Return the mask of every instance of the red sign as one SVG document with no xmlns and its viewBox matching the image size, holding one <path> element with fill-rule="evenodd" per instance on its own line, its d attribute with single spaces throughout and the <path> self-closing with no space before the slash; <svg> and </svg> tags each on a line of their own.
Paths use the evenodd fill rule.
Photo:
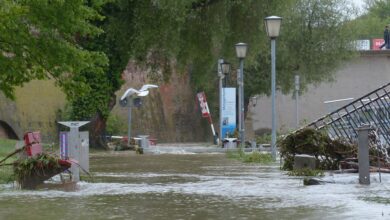
<svg viewBox="0 0 390 220">
<path fill-rule="evenodd" d="M 206 97 L 204 93 L 205 92 L 201 92 L 197 94 L 197 96 L 199 103 L 202 114 L 202 117 L 209 117 L 209 109 L 207 103 Z"/>
<path fill-rule="evenodd" d="M 384 39 L 372 39 L 372 50 L 381 50 L 379 47 L 384 43 Z"/>
</svg>

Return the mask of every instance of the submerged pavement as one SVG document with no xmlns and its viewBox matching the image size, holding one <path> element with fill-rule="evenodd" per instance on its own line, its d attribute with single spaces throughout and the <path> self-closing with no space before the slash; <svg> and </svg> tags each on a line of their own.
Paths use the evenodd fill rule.
<svg viewBox="0 0 390 220">
<path fill-rule="evenodd" d="M 247 164 L 227 158 L 224 153 L 195 153 L 203 147 L 205 152 L 213 147 L 196 146 L 195 144 L 178 147 L 165 145 L 160 147 L 160 152 L 155 154 L 136 155 L 132 152 L 114 152 L 96 153 L 91 155 L 91 171 L 95 179 L 78 183 L 79 190 L 72 192 L 57 190 L 46 190 L 26 191 L 14 190 L 11 185 L 0 185 L 0 219 L 91 219 L 291 219 L 390 219 L 390 175 L 382 174 L 381 184 L 377 173 L 371 173 L 371 185 L 365 186 L 358 184 L 358 174 L 335 174 L 327 173 L 326 179 L 334 182 L 334 184 L 303 186 L 303 178 L 289 176 L 279 169 L 279 162 L 269 165 Z"/>
</svg>

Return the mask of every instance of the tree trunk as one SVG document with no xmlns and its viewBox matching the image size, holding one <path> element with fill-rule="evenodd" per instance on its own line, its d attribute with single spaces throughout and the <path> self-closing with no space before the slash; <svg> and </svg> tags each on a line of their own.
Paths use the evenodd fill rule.
<svg viewBox="0 0 390 220">
<path fill-rule="evenodd" d="M 90 145 L 92 148 L 103 149 L 108 149 L 106 139 L 106 131 L 105 133 L 106 128 L 107 118 L 103 117 L 103 116 L 99 111 L 91 120 L 89 128 L 90 140 Z M 112 110 L 116 103 L 116 95 L 112 93 L 110 102 L 108 103 L 110 112 Z"/>
</svg>

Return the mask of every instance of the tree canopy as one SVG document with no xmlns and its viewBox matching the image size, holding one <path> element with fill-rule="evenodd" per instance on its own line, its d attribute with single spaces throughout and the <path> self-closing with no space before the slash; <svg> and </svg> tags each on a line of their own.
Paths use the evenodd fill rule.
<svg viewBox="0 0 390 220">
<path fill-rule="evenodd" d="M 1 0 L 0 5 L 0 89 L 6 96 L 13 98 L 15 86 L 20 86 L 33 79 L 55 78 L 64 87 L 66 91 L 71 92 L 73 83 L 71 76 L 87 69 L 94 72 L 101 72 L 108 61 L 104 53 L 97 51 L 90 51 L 85 49 L 78 44 L 78 39 L 86 36 L 93 37 L 98 35 L 103 32 L 89 21 L 103 18 L 95 10 L 100 7 L 103 2 L 98 0 L 94 1 L 89 1 L 91 6 L 87 6 L 84 1 L 76 0 L 46 0 L 40 1 L 18 0 Z M 83 87 L 83 85 L 78 85 L 78 87 Z"/>
<path fill-rule="evenodd" d="M 310 84 L 332 79 L 332 74 L 341 62 L 354 54 L 350 43 L 356 33 L 351 22 L 354 11 L 345 0 L 182 0 L 178 1 L 166 0 L 43 0 L 39 1 L 19 0 L 2 0 L 0 6 L 0 90 L 10 97 L 13 97 L 13 88 L 33 79 L 54 78 L 62 86 L 71 104 L 73 119 L 86 119 L 94 117 L 102 122 L 98 130 L 104 129 L 106 119 L 115 102 L 115 93 L 120 87 L 122 82 L 120 76 L 130 58 L 150 69 L 149 78 L 157 83 L 168 82 L 173 69 L 184 74 L 189 74 L 195 91 L 205 91 L 211 101 L 217 98 L 217 59 L 222 58 L 232 63 L 232 70 L 238 69 L 238 60 L 235 55 L 234 45 L 239 42 L 247 42 L 249 46 L 245 64 L 245 98 L 247 103 L 250 96 L 257 94 L 270 94 L 270 43 L 266 35 L 263 21 L 266 16 L 275 15 L 283 17 L 281 35 L 277 40 L 277 87 L 285 93 L 291 92 L 294 74 L 301 75 L 303 89 Z M 230 79 L 234 79 L 235 71 L 232 72 Z"/>
<path fill-rule="evenodd" d="M 234 45 L 239 42 L 244 42 L 249 44 L 248 54 L 245 60 L 245 95 L 247 101 L 252 94 L 268 94 L 270 90 L 270 44 L 264 28 L 263 19 L 270 15 L 278 15 L 283 17 L 281 35 L 277 41 L 277 80 L 278 88 L 287 93 L 292 89 L 294 74 L 300 74 L 303 82 L 303 88 L 310 84 L 332 79 L 332 74 L 342 61 L 354 55 L 350 42 L 355 39 L 356 33 L 351 25 L 347 25 L 354 16 L 355 10 L 344 0 L 279 0 L 275 1 L 261 0 L 240 0 L 236 1 L 206 0 L 160 1 L 146 0 L 144 1 L 117 1 L 113 3 L 118 10 L 109 16 L 109 30 L 117 34 L 122 46 L 122 53 L 127 52 L 129 56 L 151 67 L 151 78 L 159 80 L 168 80 L 173 67 L 182 72 L 189 72 L 195 90 L 204 90 L 212 100 L 216 95 L 215 85 L 217 81 L 216 67 L 218 58 L 224 58 L 232 63 L 233 71 L 238 67 L 238 61 L 235 55 Z M 235 70 L 230 78 L 234 78 Z M 173 66 L 171 60 L 176 61 Z"/>
</svg>

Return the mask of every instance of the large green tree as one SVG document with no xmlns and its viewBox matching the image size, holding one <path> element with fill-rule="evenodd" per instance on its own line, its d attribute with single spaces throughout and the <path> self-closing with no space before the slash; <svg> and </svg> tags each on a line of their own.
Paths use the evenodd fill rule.
<svg viewBox="0 0 390 220">
<path fill-rule="evenodd" d="M 216 100 L 217 94 L 215 87 L 217 82 L 216 69 L 217 59 L 222 57 L 231 62 L 234 70 L 239 66 L 235 56 L 234 43 L 245 42 L 249 44 L 248 56 L 245 60 L 245 95 L 246 103 L 253 94 L 270 94 L 270 46 L 263 22 L 264 17 L 275 14 L 283 17 L 282 31 L 277 45 L 278 75 L 277 80 L 278 88 L 287 94 L 291 89 L 294 74 L 300 74 L 303 82 L 303 89 L 309 84 L 332 79 L 332 74 L 342 61 L 347 59 L 353 55 L 350 42 L 354 39 L 354 31 L 351 25 L 346 25 L 353 17 L 354 10 L 348 6 L 348 2 L 343 0 L 273 0 L 183 0 L 179 1 L 161 0 L 128 1 L 114 0 L 104 6 L 101 13 L 105 16 L 105 20 L 96 24 L 106 32 L 95 40 L 87 38 L 84 43 L 89 48 L 104 51 L 110 59 L 110 65 L 104 74 L 97 74 L 87 71 L 76 80 L 89 81 L 91 90 L 84 96 L 74 96 L 72 102 L 75 115 L 80 118 L 95 117 L 96 136 L 104 130 L 106 119 L 115 102 L 114 91 L 120 87 L 119 76 L 129 59 L 137 60 L 139 65 L 147 65 L 151 70 L 148 76 L 157 82 L 168 81 L 173 68 L 184 74 L 190 74 L 194 90 L 206 92 L 210 100 Z M 101 98 L 96 101 L 93 97 L 97 94 Z M 218 107 L 212 105 L 215 112 Z M 230 78 L 234 79 L 235 71 Z"/>
<path fill-rule="evenodd" d="M 287 93 L 291 90 L 294 74 L 300 74 L 303 82 L 303 88 L 310 84 L 332 79 L 332 74 L 341 63 L 353 55 L 353 51 L 350 42 L 355 39 L 355 31 L 351 25 L 347 25 L 354 16 L 355 11 L 346 0 L 278 0 L 274 1 L 262 0 L 241 0 L 229 1 L 215 0 L 151 1 L 146 0 L 141 2 L 137 1 L 116 1 L 117 7 L 121 9 L 121 13 L 112 15 L 116 24 L 110 26 L 122 30 L 126 37 L 122 37 L 123 49 L 128 51 L 129 56 L 151 66 L 159 68 L 163 74 L 158 71 L 150 72 L 157 74 L 157 78 L 169 79 L 169 74 L 172 67 L 170 60 L 175 60 L 177 65 L 173 67 L 185 72 L 189 71 L 195 90 L 205 90 L 210 98 L 216 97 L 215 84 L 217 80 L 216 73 L 216 63 L 218 58 L 222 57 L 230 61 L 233 65 L 233 69 L 237 68 L 238 62 L 235 57 L 234 44 L 241 42 L 245 42 L 249 44 L 248 56 L 245 61 L 246 95 L 246 101 L 252 94 L 270 94 L 270 44 L 265 32 L 263 21 L 264 17 L 275 14 L 283 17 L 281 35 L 278 39 L 277 50 L 278 88 Z"/>
<path fill-rule="evenodd" d="M 13 87 L 34 78 L 54 77 L 63 87 L 72 106 L 73 119 L 93 119 L 92 143 L 95 147 L 100 145 L 99 137 L 104 130 L 108 115 L 115 103 L 115 92 L 121 85 L 120 75 L 130 58 L 137 61 L 139 65 L 145 65 L 151 68 L 149 75 L 157 83 L 169 80 L 173 68 L 190 75 L 194 90 L 206 92 L 210 100 L 216 100 L 217 95 L 216 86 L 217 82 L 216 67 L 217 58 L 224 58 L 232 63 L 234 71 L 239 65 L 235 56 L 234 43 L 245 42 L 249 44 L 248 56 L 245 60 L 245 97 L 247 103 L 250 96 L 256 94 L 268 94 L 270 90 L 270 61 L 269 40 L 265 32 L 263 18 L 270 15 L 278 15 L 284 18 L 280 37 L 277 42 L 277 54 L 278 88 L 287 93 L 291 90 L 293 74 L 300 73 L 305 85 L 331 79 L 332 73 L 343 60 L 351 56 L 350 42 L 353 38 L 352 25 L 345 25 L 352 17 L 346 1 L 338 0 L 184 0 L 177 1 L 167 0 L 112 0 L 107 2 L 95 0 L 85 1 L 76 0 L 18 1 L 5 0 L 0 2 L 0 44 L 1 90 L 11 96 Z M 235 71 L 229 79 L 234 79 Z"/>
<path fill-rule="evenodd" d="M 383 38 L 383 32 L 385 25 L 390 25 L 390 1 L 386 0 L 370 0 L 365 2 L 367 3 L 366 8 L 364 13 L 352 22 L 354 26 L 359 38 L 363 39 L 378 38 Z"/>
<path fill-rule="evenodd" d="M 73 93 L 75 90 L 71 77 L 87 69 L 94 72 L 101 72 L 108 61 L 106 57 L 103 53 L 86 50 L 78 44 L 78 39 L 84 36 L 95 37 L 103 31 L 90 23 L 91 20 L 102 19 L 96 10 L 100 5 L 101 1 L 90 1 L 91 6 L 87 6 L 84 1 L 76 0 L 42 0 L 38 1 L 22 0 L 2 0 L 0 3 L 0 90 L 8 97 L 13 98 L 15 86 L 20 86 L 33 79 L 39 79 L 52 78 L 56 79 L 58 83 L 62 85 L 66 93 Z M 83 84 L 75 88 L 86 88 Z"/>
</svg>

